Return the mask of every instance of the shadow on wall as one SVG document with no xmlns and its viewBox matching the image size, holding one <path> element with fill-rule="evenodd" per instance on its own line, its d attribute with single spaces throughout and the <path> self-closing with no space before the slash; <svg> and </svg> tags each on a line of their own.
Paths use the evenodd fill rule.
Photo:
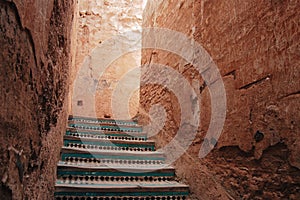
<svg viewBox="0 0 300 200">
<path fill-rule="evenodd" d="M 1 16 L 0 27 L 0 43 L 1 47 L 0 60 L 1 65 L 0 70 L 0 110 L 0 158 L 1 162 L 0 171 L 1 186 L 0 193 L 2 199 L 53 199 L 54 184 L 56 176 L 55 172 L 60 150 L 62 143 L 62 135 L 66 127 L 67 113 L 67 99 L 69 70 L 71 66 L 70 45 L 70 33 L 73 15 L 74 1 L 63 2 L 55 1 L 0 1 L 0 12 Z"/>
</svg>

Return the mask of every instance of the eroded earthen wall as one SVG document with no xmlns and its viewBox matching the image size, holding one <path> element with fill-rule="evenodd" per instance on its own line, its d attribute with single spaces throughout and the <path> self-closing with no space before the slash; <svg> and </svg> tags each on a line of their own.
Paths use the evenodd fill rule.
<svg viewBox="0 0 300 200">
<path fill-rule="evenodd" d="M 220 70 L 225 85 L 227 100 L 227 115 L 222 134 L 212 152 L 202 160 L 197 157 L 200 147 L 203 142 L 212 144 L 216 141 L 202 141 L 205 135 L 210 122 L 211 102 L 208 88 L 201 76 L 187 61 L 172 53 L 160 50 L 143 50 L 141 63 L 146 64 L 142 70 L 141 81 L 155 75 L 148 63 L 158 63 L 170 66 L 182 74 L 195 90 L 198 97 L 201 112 L 200 119 L 201 123 L 196 138 L 184 156 L 177 160 L 175 164 L 179 176 L 190 185 L 193 199 L 225 199 L 229 197 L 249 199 L 299 199 L 299 185 L 300 163 L 299 156 L 300 142 L 299 138 L 300 126 L 299 94 L 300 90 L 299 73 L 300 58 L 299 50 L 300 42 L 300 15 L 299 10 L 300 2 L 296 0 L 284 1 L 239 1 L 235 0 L 223 1 L 195 1 L 149 1 L 144 14 L 144 27 L 163 27 L 184 33 L 188 37 L 192 37 L 207 50 Z M 163 130 L 155 137 L 160 147 L 165 145 L 174 137 L 180 123 L 180 111 L 176 96 L 166 89 L 157 85 L 149 85 L 142 88 L 141 93 L 141 114 L 146 114 L 154 103 L 162 103 L 166 109 L 167 119 Z M 166 42 L 169 38 L 163 38 Z M 180 45 L 180 41 L 175 42 Z"/>
<path fill-rule="evenodd" d="M 21 1 L 2 1 L 0 3 L 0 42 L 1 46 L 0 61 L 1 65 L 0 72 L 0 92 L 1 96 L 0 105 L 1 110 L 0 117 L 0 177 L 1 181 L 0 194 L 1 199 L 53 199 L 54 185 L 56 177 L 56 166 L 62 144 L 62 137 L 66 126 L 68 101 L 66 97 L 69 85 L 69 74 L 71 63 L 70 47 L 71 43 L 71 26 L 73 18 L 74 1 L 45 0 Z"/>
<path fill-rule="evenodd" d="M 124 52 L 121 57 L 110 61 L 112 62 L 106 66 L 101 75 L 95 72 L 101 68 L 100 62 L 90 66 L 89 60 L 95 60 L 99 58 L 104 60 L 110 57 L 114 49 L 120 49 L 121 52 L 125 45 L 135 42 L 139 47 L 142 41 L 132 41 L 124 36 L 123 34 L 130 32 L 137 34 L 141 34 L 142 16 L 142 0 L 136 0 L 132 1 L 126 0 L 116 0 L 112 1 L 100 0 L 93 0 L 89 1 L 83 0 L 79 0 L 78 21 L 77 46 L 75 72 L 72 76 L 74 80 L 83 76 L 79 69 L 85 68 L 91 70 L 90 74 L 97 74 L 94 78 L 98 81 L 96 91 L 91 95 L 95 95 L 95 106 L 86 95 L 75 91 L 72 100 L 72 105 L 71 112 L 75 115 L 93 116 L 95 114 L 89 111 L 90 109 L 85 107 L 95 107 L 96 116 L 101 117 L 112 117 L 116 118 L 119 117 L 113 114 L 112 104 L 113 94 L 118 84 L 122 77 L 132 70 L 140 65 L 141 58 L 141 54 L 140 50 L 131 52 Z M 121 87 L 124 94 L 131 92 L 130 86 L 139 86 L 140 74 L 138 71 L 135 73 L 131 73 L 130 77 L 126 83 Z M 137 91 L 129 101 L 118 102 L 119 106 L 126 103 L 130 105 L 130 115 L 133 117 L 137 112 L 139 104 L 139 96 Z M 117 46 L 114 42 L 119 39 L 119 35 L 123 35 L 122 41 L 125 44 Z M 103 44 L 109 41 L 112 41 L 110 46 L 104 48 Z M 82 90 L 91 90 L 86 87 Z M 94 53 L 98 51 L 97 55 Z"/>
</svg>

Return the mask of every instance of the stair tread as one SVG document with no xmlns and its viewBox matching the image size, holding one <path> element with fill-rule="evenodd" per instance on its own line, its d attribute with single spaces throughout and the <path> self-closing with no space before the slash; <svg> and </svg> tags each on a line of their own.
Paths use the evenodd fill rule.
<svg viewBox="0 0 300 200">
<path fill-rule="evenodd" d="M 136 164 L 138 163 L 132 164 L 127 164 L 121 163 L 123 164 L 115 163 L 108 163 L 110 164 L 102 163 L 81 163 L 75 162 L 63 161 L 59 161 L 59 163 L 67 164 L 70 165 L 74 165 L 88 167 L 104 167 L 115 168 L 121 166 L 130 168 L 132 167 L 136 167 L 145 169 L 149 169 L 147 168 L 149 167 L 163 168 L 169 165 L 166 164 L 160 163 L 157 163 L 153 164 L 153 163 L 145 165 L 146 164 Z"/>
<path fill-rule="evenodd" d="M 168 166 L 154 167 L 156 166 L 147 166 L 143 168 L 138 167 L 134 166 L 127 166 L 121 165 L 111 168 L 113 167 L 105 166 L 92 166 L 76 165 L 72 165 L 60 162 L 57 165 L 59 169 L 85 170 L 98 171 L 128 171 L 139 172 L 158 171 L 171 171 L 175 170 L 174 167 Z"/>
<path fill-rule="evenodd" d="M 85 197 L 125 197 L 129 196 L 134 197 L 147 197 L 151 196 L 168 197 L 173 197 L 185 199 L 189 192 L 189 186 L 175 180 L 175 168 L 165 163 L 165 156 L 163 151 L 155 151 L 155 141 L 151 140 L 147 140 L 147 133 L 143 131 L 143 127 L 135 121 L 129 120 L 121 120 L 73 116 L 69 116 L 68 126 L 64 138 L 64 145 L 61 150 L 61 159 L 57 165 L 57 177 L 55 185 L 55 196 L 57 199 Z"/>
<path fill-rule="evenodd" d="M 95 189 L 99 191 L 108 191 L 108 189 L 114 190 L 117 189 L 127 189 L 131 188 L 136 189 L 145 189 L 149 188 L 154 189 L 173 189 L 173 190 L 177 188 L 188 189 L 188 186 L 184 184 L 179 183 L 175 181 L 167 181 L 160 183 L 150 183 L 144 182 L 126 183 L 108 181 L 104 183 L 87 184 L 85 183 L 80 184 L 72 183 L 64 183 L 61 181 L 57 181 L 55 185 L 56 188 L 68 188 L 72 189 L 72 188 L 76 189 L 77 192 L 79 188 L 80 189 Z"/>
</svg>

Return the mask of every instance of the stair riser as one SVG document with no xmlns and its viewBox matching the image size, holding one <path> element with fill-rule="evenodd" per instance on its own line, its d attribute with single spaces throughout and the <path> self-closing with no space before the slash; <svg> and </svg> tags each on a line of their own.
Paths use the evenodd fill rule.
<svg viewBox="0 0 300 200">
<path fill-rule="evenodd" d="M 64 140 L 64 146 L 77 147 L 81 147 L 82 149 L 85 145 L 86 149 L 89 145 L 92 148 L 104 149 L 113 149 L 110 147 L 114 147 L 115 149 L 126 150 L 130 150 L 130 149 L 134 151 L 134 150 L 138 151 L 139 149 L 143 151 L 147 150 L 148 151 L 155 151 L 155 149 L 154 145 L 133 144 L 121 144 L 109 142 L 95 142 L 89 141 L 71 140 Z"/>
<path fill-rule="evenodd" d="M 105 134 L 99 134 L 94 136 L 100 137 L 98 138 L 79 138 L 78 136 L 74 136 L 66 135 L 64 136 L 64 140 L 70 140 L 86 142 L 90 142 L 105 143 L 123 144 L 129 144 L 140 145 L 149 146 L 153 146 L 155 145 L 154 141 L 126 141 L 129 139 L 125 137 L 123 139 L 117 140 L 116 138 L 112 137 L 108 138 L 111 140 L 109 141 L 108 141 L 105 139 L 101 139 L 101 137 L 105 137 L 107 135 Z M 130 136 L 135 137 L 139 137 L 141 136 L 131 135 Z M 121 134 L 116 134 L 119 135 Z M 130 135 L 125 135 L 128 136 Z"/>
<path fill-rule="evenodd" d="M 93 130 L 100 130 L 113 131 L 130 132 L 141 132 L 143 131 L 142 127 L 127 127 L 123 126 L 105 125 L 95 125 L 85 124 L 73 123 L 69 123 L 69 127 L 78 128 L 76 129 Z"/>
<path fill-rule="evenodd" d="M 166 159 L 162 157 L 157 157 L 139 156 L 120 156 L 112 155 L 94 154 L 81 154 L 67 153 L 63 153 L 62 156 L 62 160 L 65 161 L 67 157 L 79 158 L 86 159 L 101 159 L 118 160 L 126 160 L 131 161 L 129 160 L 136 161 L 134 160 L 145 161 L 163 161 Z"/>
<path fill-rule="evenodd" d="M 67 131 L 66 134 L 67 136 L 71 136 L 85 138 L 92 138 L 107 139 L 118 140 L 122 140 L 127 141 L 125 140 L 134 141 L 146 141 L 147 139 L 147 137 L 145 136 L 139 136 L 124 134 L 113 134 L 105 133 L 87 132 L 73 132 Z"/>
<path fill-rule="evenodd" d="M 141 152 L 149 152 L 154 151 L 150 148 L 144 148 L 126 147 L 109 146 L 105 146 L 87 145 L 71 144 L 73 143 L 66 145 L 63 146 L 65 147 L 69 147 L 81 149 L 86 150 L 103 150 L 118 151 Z"/>
<path fill-rule="evenodd" d="M 58 197 L 58 196 L 54 199 L 57 200 L 187 200 L 187 197 L 185 196 L 146 196 L 142 197 L 132 196 L 117 196 L 113 197 L 103 196 L 66 196 L 62 196 Z"/>
<path fill-rule="evenodd" d="M 87 184 L 85 183 L 93 184 L 97 184 L 107 182 L 116 182 L 124 184 L 132 182 L 138 183 L 136 182 L 155 183 L 161 183 L 167 181 L 174 181 L 174 177 L 170 176 L 166 177 L 150 176 L 145 177 L 143 176 L 87 176 L 67 175 L 63 175 L 58 177 L 57 181 L 59 181 L 63 183 L 76 184 Z"/>
<path fill-rule="evenodd" d="M 60 200 L 183 200 L 187 199 L 189 192 L 188 186 L 178 183 L 175 179 L 175 169 L 165 165 L 165 157 L 162 151 L 155 151 L 155 142 L 147 140 L 147 134 L 143 132 L 143 128 L 134 121 L 106 119 L 97 119 L 82 117 L 76 117 L 70 116 L 67 130 L 64 139 L 64 145 L 61 151 L 61 160 L 58 165 L 57 172 L 57 180 L 55 186 L 55 199 Z"/>
<path fill-rule="evenodd" d="M 89 171 L 85 171 L 79 168 L 70 168 L 68 169 L 58 169 L 57 176 L 58 180 L 70 183 L 74 182 L 78 183 L 83 182 L 90 182 L 94 183 L 106 181 L 113 181 L 122 183 L 123 182 L 157 182 L 174 181 L 175 173 L 175 169 L 165 170 L 160 171 L 152 169 L 147 169 L 150 171 L 140 172 L 129 172 L 133 170 L 127 169 L 120 170 L 116 169 L 109 169 L 113 171 L 105 170 L 104 172 L 103 170 L 99 171 L 96 169 Z"/>
<path fill-rule="evenodd" d="M 69 117 L 69 120 L 72 121 L 84 122 L 91 123 L 106 123 L 120 125 L 132 125 L 130 126 L 138 125 L 137 121 L 131 120 L 121 120 L 105 119 L 95 119 L 91 118 L 77 117 Z"/>
<path fill-rule="evenodd" d="M 102 159 L 88 158 L 90 159 L 84 158 L 86 159 L 75 157 L 66 157 L 66 159 L 64 161 L 68 163 L 81 164 L 86 164 L 105 165 L 122 165 L 120 164 L 127 165 L 142 165 L 140 166 L 147 165 L 159 165 L 159 166 L 164 164 L 164 161 L 154 160 L 148 160 L 144 161 L 138 160 L 125 160 L 115 159 L 117 160 L 109 159 Z M 77 159 L 79 160 L 76 160 Z"/>
</svg>

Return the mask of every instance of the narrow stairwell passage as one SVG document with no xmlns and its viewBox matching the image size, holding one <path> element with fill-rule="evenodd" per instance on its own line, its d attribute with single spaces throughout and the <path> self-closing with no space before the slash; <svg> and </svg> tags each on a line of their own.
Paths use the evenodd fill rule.
<svg viewBox="0 0 300 200">
<path fill-rule="evenodd" d="M 188 186 L 177 182 L 175 179 L 175 169 L 171 167 L 162 167 L 165 161 L 163 152 L 156 151 L 154 142 L 147 139 L 147 134 L 143 132 L 143 128 L 135 121 L 118 120 L 108 119 L 99 119 L 83 117 L 76 117 L 70 116 L 67 129 L 64 138 L 64 145 L 61 151 L 61 159 L 58 164 L 57 169 L 57 176 L 55 196 L 55 200 L 182 200 L 187 199 L 188 193 Z"/>
</svg>

